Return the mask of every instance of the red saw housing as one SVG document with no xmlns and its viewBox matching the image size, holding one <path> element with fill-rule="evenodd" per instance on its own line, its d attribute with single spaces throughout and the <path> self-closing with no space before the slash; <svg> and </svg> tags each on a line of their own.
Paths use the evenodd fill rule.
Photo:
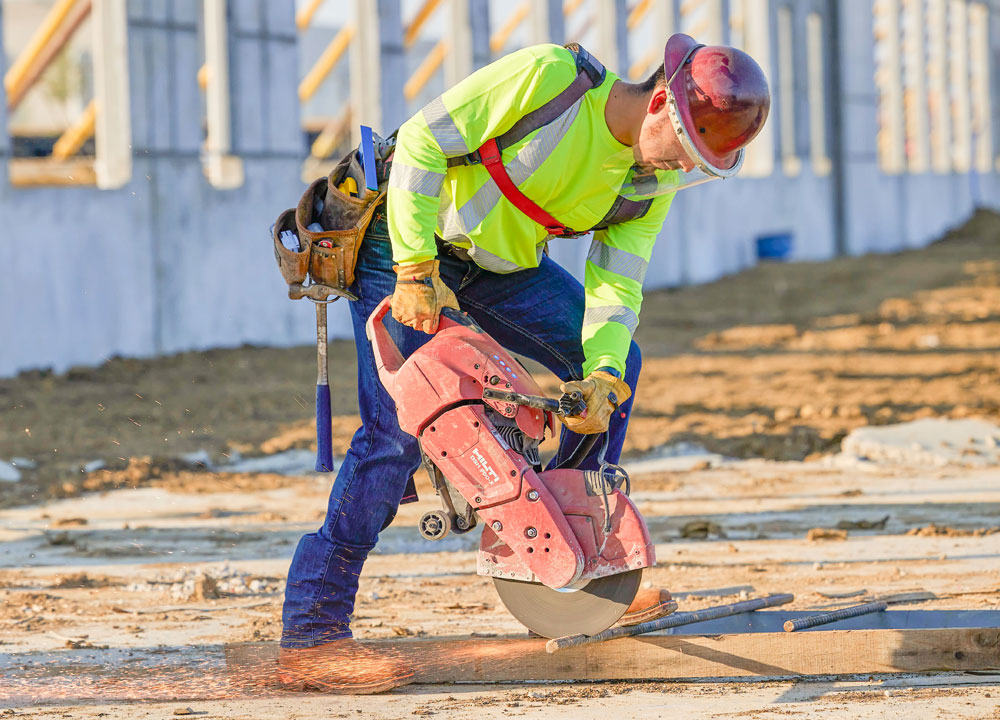
<svg viewBox="0 0 1000 720">
<path fill-rule="evenodd" d="M 498 578 L 538 582 L 556 590 L 583 581 L 652 566 L 656 558 L 646 525 L 634 504 L 607 473 L 569 469 L 542 471 L 528 459 L 535 458 L 546 428 L 555 434 L 555 417 L 550 411 L 482 397 L 484 389 L 492 388 L 536 396 L 542 391 L 521 364 L 463 313 L 446 311 L 433 338 L 404 361 L 382 320 L 390 309 L 387 297 L 367 321 L 367 335 L 372 344 L 381 381 L 396 403 L 400 428 L 418 439 L 423 453 L 484 523 L 477 573 Z"/>
</svg>

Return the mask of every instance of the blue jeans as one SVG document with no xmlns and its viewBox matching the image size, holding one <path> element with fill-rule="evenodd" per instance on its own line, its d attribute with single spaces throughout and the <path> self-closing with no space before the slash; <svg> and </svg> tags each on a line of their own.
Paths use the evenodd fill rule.
<svg viewBox="0 0 1000 720">
<path fill-rule="evenodd" d="M 376 543 L 379 533 L 392 522 L 405 490 L 421 461 L 417 440 L 399 429 L 394 402 L 381 385 L 365 330 L 366 320 L 379 302 L 394 291 L 395 278 L 384 208 L 377 209 L 360 250 L 353 289 L 359 300 L 350 303 L 358 358 L 358 381 L 361 428 L 355 433 L 332 488 L 325 521 L 319 530 L 301 537 L 288 573 L 283 610 L 282 647 L 304 648 L 351 636 L 349 625 L 363 563 Z M 546 256 L 538 268 L 498 275 L 446 254 L 440 255 L 441 278 L 456 294 L 461 308 L 502 345 L 539 362 L 563 380 L 581 379 L 584 358 L 580 336 L 584 310 L 583 285 Z M 385 325 L 405 358 L 432 337 L 406 327 L 387 317 Z M 612 414 L 606 460 L 618 462 L 632 405 L 631 399 L 620 407 L 625 415 Z M 633 342 L 628 353 L 625 380 L 634 392 L 641 365 L 639 347 Z M 583 437 L 563 429 L 555 462 L 569 456 Z M 596 470 L 600 442 L 578 467 Z"/>
</svg>

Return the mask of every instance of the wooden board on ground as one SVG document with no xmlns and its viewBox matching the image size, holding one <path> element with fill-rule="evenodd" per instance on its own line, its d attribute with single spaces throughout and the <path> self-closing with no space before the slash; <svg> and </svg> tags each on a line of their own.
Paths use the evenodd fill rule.
<svg viewBox="0 0 1000 720">
<path fill-rule="evenodd" d="M 468 681 L 512 683 L 530 681 L 639 680 L 755 676 L 759 677 L 1000 670 L 1000 628 L 966 628 L 960 629 L 827 631 L 823 633 L 766 633 L 711 636 L 645 636 L 568 649 L 553 655 L 545 653 L 545 641 L 535 638 L 468 638 L 389 641 L 374 641 L 365 644 L 400 655 L 414 665 L 415 682 L 433 684 Z M 274 664 L 278 648 L 270 644 L 227 645 L 226 652 L 229 669 Z"/>
</svg>

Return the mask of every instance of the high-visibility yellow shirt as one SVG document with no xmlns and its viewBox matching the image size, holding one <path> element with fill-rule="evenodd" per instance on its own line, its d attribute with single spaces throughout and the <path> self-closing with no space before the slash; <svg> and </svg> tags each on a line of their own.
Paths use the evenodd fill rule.
<svg viewBox="0 0 1000 720">
<path fill-rule="evenodd" d="M 479 70 L 445 92 L 400 127 L 391 170 L 387 200 L 388 220 L 394 260 L 398 263 L 420 262 L 437 256 L 435 233 L 451 244 L 467 249 L 474 261 L 489 272 L 507 273 L 537 267 L 550 234 L 506 199 L 482 165 L 447 166 L 447 158 L 469 154 L 568 87 L 578 74 L 573 54 L 563 47 L 547 44 L 520 49 Z M 559 117 L 502 152 L 503 163 L 518 189 L 569 228 L 585 230 L 597 225 L 612 207 L 632 157 L 608 129 L 604 112 L 616 76 L 609 71 L 603 83 L 586 94 Z M 604 365 L 625 372 L 625 360 L 641 307 L 642 283 L 654 242 L 670 207 L 672 195 L 657 196 L 645 216 L 595 232 L 585 269 L 585 313 L 583 323 L 584 375 Z"/>
</svg>

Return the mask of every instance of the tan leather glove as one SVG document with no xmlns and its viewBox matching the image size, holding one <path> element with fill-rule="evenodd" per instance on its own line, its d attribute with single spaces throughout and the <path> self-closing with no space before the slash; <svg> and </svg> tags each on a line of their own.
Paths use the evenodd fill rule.
<svg viewBox="0 0 1000 720">
<path fill-rule="evenodd" d="M 610 417 L 617 406 L 627 401 L 631 396 L 631 390 L 623 380 L 607 372 L 599 370 L 589 374 L 585 380 L 565 382 L 559 388 L 565 393 L 580 391 L 587 406 L 587 413 L 585 417 L 569 416 L 561 416 L 560 419 L 570 431 L 580 434 L 595 434 L 605 432 L 608 428 Z"/>
<path fill-rule="evenodd" d="M 439 260 L 434 259 L 417 263 L 394 265 L 397 279 L 391 302 L 392 317 L 402 324 L 429 334 L 437 331 L 440 313 L 444 306 L 459 310 L 458 301 L 453 291 L 444 284 L 439 275 Z"/>
</svg>

